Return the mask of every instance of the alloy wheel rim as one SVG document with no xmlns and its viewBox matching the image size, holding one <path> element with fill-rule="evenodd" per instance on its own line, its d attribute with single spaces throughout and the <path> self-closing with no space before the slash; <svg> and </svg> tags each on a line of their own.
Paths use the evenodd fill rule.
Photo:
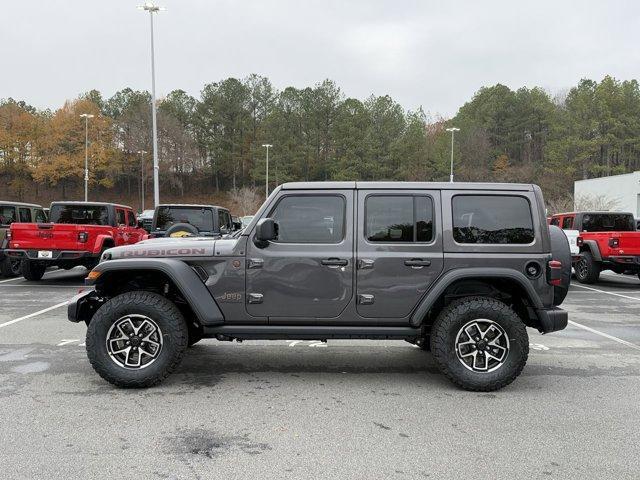
<svg viewBox="0 0 640 480">
<path fill-rule="evenodd" d="M 10 260 L 10 269 L 13 274 L 18 275 L 21 271 L 21 261 L 19 260 Z"/>
<path fill-rule="evenodd" d="M 120 318 L 111 325 L 106 337 L 106 346 L 109 356 L 118 366 L 128 369 L 136 370 L 146 368 L 157 360 L 162 349 L 163 343 L 163 336 L 160 328 L 155 321 L 146 316 L 138 314 L 131 314 Z"/>
<path fill-rule="evenodd" d="M 487 373 L 495 371 L 504 364 L 508 356 L 510 345 L 508 336 L 503 328 L 495 321 L 488 319 L 477 319 L 467 322 L 458 332 L 455 341 L 455 348 L 457 357 L 464 367 L 474 372 L 481 373 Z"/>
<path fill-rule="evenodd" d="M 584 278 L 586 275 L 587 267 L 586 262 L 583 258 L 578 262 L 577 267 L 577 273 L 579 277 Z"/>
</svg>

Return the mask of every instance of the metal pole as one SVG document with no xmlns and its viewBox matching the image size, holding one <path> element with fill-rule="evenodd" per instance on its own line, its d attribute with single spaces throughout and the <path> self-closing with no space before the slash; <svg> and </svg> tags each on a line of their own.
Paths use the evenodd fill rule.
<svg viewBox="0 0 640 480">
<path fill-rule="evenodd" d="M 266 149 L 266 170 L 265 187 L 266 194 L 264 199 L 268 198 L 269 194 L 268 178 L 269 172 L 269 146 L 267 146 Z"/>
<path fill-rule="evenodd" d="M 452 183 L 454 182 L 453 167 L 453 155 L 454 155 L 453 151 L 454 145 L 454 137 L 455 131 L 451 129 L 451 154 L 450 173 L 450 182 Z"/>
<path fill-rule="evenodd" d="M 87 114 L 85 117 L 85 162 L 84 191 L 84 201 L 88 203 L 88 181 L 89 179 L 88 166 L 88 116 Z"/>
<path fill-rule="evenodd" d="M 144 157 L 143 159 L 144 153 L 140 151 L 141 165 L 141 213 L 144 212 L 145 208 L 145 194 L 144 187 L 145 189 L 144 168 Z"/>
<path fill-rule="evenodd" d="M 152 81 L 152 124 L 153 146 L 153 158 L 154 190 L 154 207 L 158 206 L 160 202 L 159 189 L 159 166 L 158 157 L 157 134 L 156 105 L 155 80 L 154 42 L 153 19 L 153 11 L 150 11 L 151 41 L 151 59 Z"/>
</svg>

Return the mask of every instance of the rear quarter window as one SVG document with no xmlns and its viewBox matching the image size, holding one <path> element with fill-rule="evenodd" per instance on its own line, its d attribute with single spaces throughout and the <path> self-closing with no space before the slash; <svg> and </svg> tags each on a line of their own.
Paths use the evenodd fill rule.
<svg viewBox="0 0 640 480">
<path fill-rule="evenodd" d="M 453 232 L 454 241 L 461 244 L 529 244 L 533 242 L 535 237 L 530 203 L 525 197 L 504 195 L 455 195 L 452 200 Z"/>
</svg>

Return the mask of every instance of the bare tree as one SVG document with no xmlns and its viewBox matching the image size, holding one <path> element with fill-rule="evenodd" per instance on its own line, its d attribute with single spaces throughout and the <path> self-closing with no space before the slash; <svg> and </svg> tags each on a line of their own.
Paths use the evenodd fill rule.
<svg viewBox="0 0 640 480">
<path fill-rule="evenodd" d="M 576 211 L 585 211 L 589 210 L 596 211 L 612 211 L 619 208 L 619 200 L 608 197 L 605 195 L 580 195 L 574 198 L 576 199 L 574 203 Z"/>
<path fill-rule="evenodd" d="M 260 204 L 260 197 L 256 189 L 251 187 L 243 187 L 241 188 L 232 190 L 229 197 L 239 211 L 241 211 L 243 216 L 252 214 L 256 212 Z"/>
</svg>

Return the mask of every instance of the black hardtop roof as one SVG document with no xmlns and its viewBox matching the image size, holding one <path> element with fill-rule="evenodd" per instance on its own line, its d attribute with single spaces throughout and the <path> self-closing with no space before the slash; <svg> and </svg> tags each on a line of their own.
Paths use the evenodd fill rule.
<svg viewBox="0 0 640 480">
<path fill-rule="evenodd" d="M 592 211 L 581 211 L 565 212 L 553 214 L 552 216 L 579 215 L 583 215 L 610 214 L 627 215 L 634 216 L 632 212 L 614 211 L 608 211 L 602 210 L 600 211 L 594 210 Z"/>
<path fill-rule="evenodd" d="M 0 205 L 3 206 L 15 206 L 24 207 L 39 208 L 43 208 L 41 205 L 28 203 L 21 202 L 5 201 L 0 201 Z"/>
<path fill-rule="evenodd" d="M 532 191 L 534 188 L 534 184 L 463 182 L 417 182 L 383 181 L 376 182 L 364 181 L 345 181 L 335 182 L 332 181 L 328 182 L 292 182 L 283 184 L 281 188 L 285 190 L 306 189 L 358 189 L 373 190 L 377 189 L 412 190 L 424 189 L 443 190 L 479 190 L 502 191 Z"/>
<path fill-rule="evenodd" d="M 225 207 L 213 205 L 195 204 L 176 204 L 172 203 L 170 204 L 161 204 L 157 206 L 160 207 L 166 207 L 189 208 L 209 208 L 218 209 L 229 210 Z"/>
<path fill-rule="evenodd" d="M 51 203 L 51 208 L 55 205 L 74 205 L 81 206 L 85 205 L 88 206 L 111 206 L 128 209 L 132 209 L 132 207 L 126 205 L 107 202 L 100 202 L 68 201 L 56 201 Z"/>
</svg>

